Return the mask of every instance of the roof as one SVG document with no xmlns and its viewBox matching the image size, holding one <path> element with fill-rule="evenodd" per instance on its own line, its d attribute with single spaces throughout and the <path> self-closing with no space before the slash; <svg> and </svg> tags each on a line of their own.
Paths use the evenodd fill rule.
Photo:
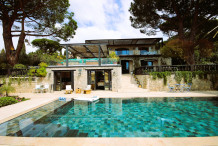
<svg viewBox="0 0 218 146">
<path fill-rule="evenodd" d="M 75 56 L 79 56 L 82 58 L 98 58 L 98 57 L 102 58 L 106 58 L 109 53 L 108 46 L 119 45 L 152 45 L 157 43 L 161 41 L 159 40 L 164 40 L 161 38 L 134 38 L 132 39 L 108 39 L 90 40 L 86 40 L 85 43 L 79 43 L 65 44 L 61 44 L 61 46 L 67 46 L 69 51 Z M 100 57 L 99 54 L 99 50 L 100 52 Z"/>
<path fill-rule="evenodd" d="M 104 43 L 110 45 L 152 45 L 157 43 L 162 40 L 164 39 L 161 38 L 134 38 L 130 39 L 107 39 L 91 40 L 87 40 L 84 42 L 94 44 Z"/>
</svg>

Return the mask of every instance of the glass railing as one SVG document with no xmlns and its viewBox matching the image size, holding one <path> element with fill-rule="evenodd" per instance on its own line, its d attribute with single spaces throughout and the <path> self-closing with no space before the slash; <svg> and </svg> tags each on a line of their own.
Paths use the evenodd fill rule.
<svg viewBox="0 0 218 146">
<path fill-rule="evenodd" d="M 117 64 L 117 59 L 109 58 L 101 58 L 101 64 L 104 65 L 113 65 Z"/>
<path fill-rule="evenodd" d="M 68 59 L 68 66 L 98 66 L 99 64 L 99 58 L 92 58 L 88 59 Z M 117 63 L 117 59 L 107 58 L 101 58 L 101 65 L 116 65 Z M 66 66 L 66 60 L 62 60 L 64 61 L 58 62 L 55 64 L 50 66 Z"/>
<path fill-rule="evenodd" d="M 159 53 L 156 51 L 148 51 L 150 52 L 146 51 L 141 51 L 140 49 L 140 55 L 155 55 Z"/>
<path fill-rule="evenodd" d="M 156 51 L 151 51 L 137 50 L 127 50 L 123 51 L 115 51 L 116 55 L 120 56 L 125 55 L 155 55 L 160 54 Z"/>
<path fill-rule="evenodd" d="M 117 56 L 122 55 L 134 55 L 134 54 L 133 50 L 123 50 L 121 51 L 115 51 L 116 55 L 119 55 Z"/>
</svg>

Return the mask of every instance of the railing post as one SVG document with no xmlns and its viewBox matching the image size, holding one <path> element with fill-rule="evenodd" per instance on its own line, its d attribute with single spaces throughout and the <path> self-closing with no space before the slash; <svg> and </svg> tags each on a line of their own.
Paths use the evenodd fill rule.
<svg viewBox="0 0 218 146">
<path fill-rule="evenodd" d="M 68 67 L 68 45 L 66 45 L 66 67 Z"/>
<path fill-rule="evenodd" d="M 98 54 L 99 52 L 98 60 L 99 58 L 98 63 L 100 67 L 101 65 L 101 49 L 99 44 L 99 51 Z"/>
</svg>

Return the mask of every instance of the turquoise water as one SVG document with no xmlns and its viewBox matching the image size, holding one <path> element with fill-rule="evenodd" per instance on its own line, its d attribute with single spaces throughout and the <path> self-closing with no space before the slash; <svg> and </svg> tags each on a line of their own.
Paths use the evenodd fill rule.
<svg viewBox="0 0 218 146">
<path fill-rule="evenodd" d="M 0 135 L 27 137 L 195 137 L 218 136 L 218 98 L 181 98 L 177 97 L 175 98 L 169 97 L 171 98 L 133 98 L 129 99 L 111 98 L 101 99 L 94 103 L 79 101 L 70 101 L 66 102 L 62 101 L 55 101 L 47 105 L 30 112 L 0 125 Z"/>
</svg>

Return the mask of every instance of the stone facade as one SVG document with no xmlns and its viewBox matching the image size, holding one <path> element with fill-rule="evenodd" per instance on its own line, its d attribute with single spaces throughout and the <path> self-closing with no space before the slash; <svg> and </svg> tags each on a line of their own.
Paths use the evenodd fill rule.
<svg viewBox="0 0 218 146">
<path fill-rule="evenodd" d="M 137 46 L 139 45 L 131 46 L 125 45 L 122 45 L 118 46 L 109 46 L 109 48 L 111 52 L 116 50 L 117 49 L 128 49 L 131 53 L 128 55 L 118 55 L 120 59 L 119 61 L 121 62 L 122 60 L 129 61 L 129 72 L 136 70 L 134 69 L 142 66 L 141 62 L 142 60 L 147 61 L 152 61 L 154 66 L 167 65 L 172 65 L 172 59 L 170 58 L 165 58 L 161 57 L 160 49 L 158 48 L 154 45 L 143 45 Z M 147 47 L 149 52 L 156 52 L 156 54 L 144 55 L 140 55 L 140 51 L 139 48 L 142 47 Z"/>
<path fill-rule="evenodd" d="M 218 79 L 218 74 L 217 74 L 212 77 L 212 75 L 207 75 L 207 79 L 200 79 L 197 75 L 197 77 L 192 79 L 192 85 L 191 90 L 196 91 L 216 90 L 218 90 L 218 83 L 216 82 Z M 169 90 L 167 85 L 164 85 L 163 80 L 158 78 L 155 80 L 152 79 L 152 76 L 148 75 L 136 75 L 136 77 L 140 80 L 138 81 L 142 84 L 142 88 L 147 89 L 149 90 L 147 91 L 167 91 Z M 173 73 L 171 76 L 167 77 L 167 84 L 173 85 L 177 84 L 177 83 L 174 78 L 175 75 Z M 180 84 L 185 84 L 183 80 L 183 78 Z"/>
<path fill-rule="evenodd" d="M 87 74 L 87 70 L 93 69 L 91 70 L 96 70 L 103 69 L 101 70 L 107 69 L 111 69 L 112 77 L 112 91 L 118 91 L 121 85 L 120 83 L 121 77 L 121 66 L 117 65 L 115 66 L 89 66 L 77 67 L 53 68 L 55 67 L 51 68 L 51 67 L 46 69 L 48 73 L 47 72 L 46 80 L 50 81 L 49 82 L 49 84 L 54 84 L 54 71 L 62 70 L 69 71 L 73 70 L 74 72 L 74 89 L 81 88 L 79 89 L 83 89 L 87 87 L 88 81 Z"/>
</svg>

